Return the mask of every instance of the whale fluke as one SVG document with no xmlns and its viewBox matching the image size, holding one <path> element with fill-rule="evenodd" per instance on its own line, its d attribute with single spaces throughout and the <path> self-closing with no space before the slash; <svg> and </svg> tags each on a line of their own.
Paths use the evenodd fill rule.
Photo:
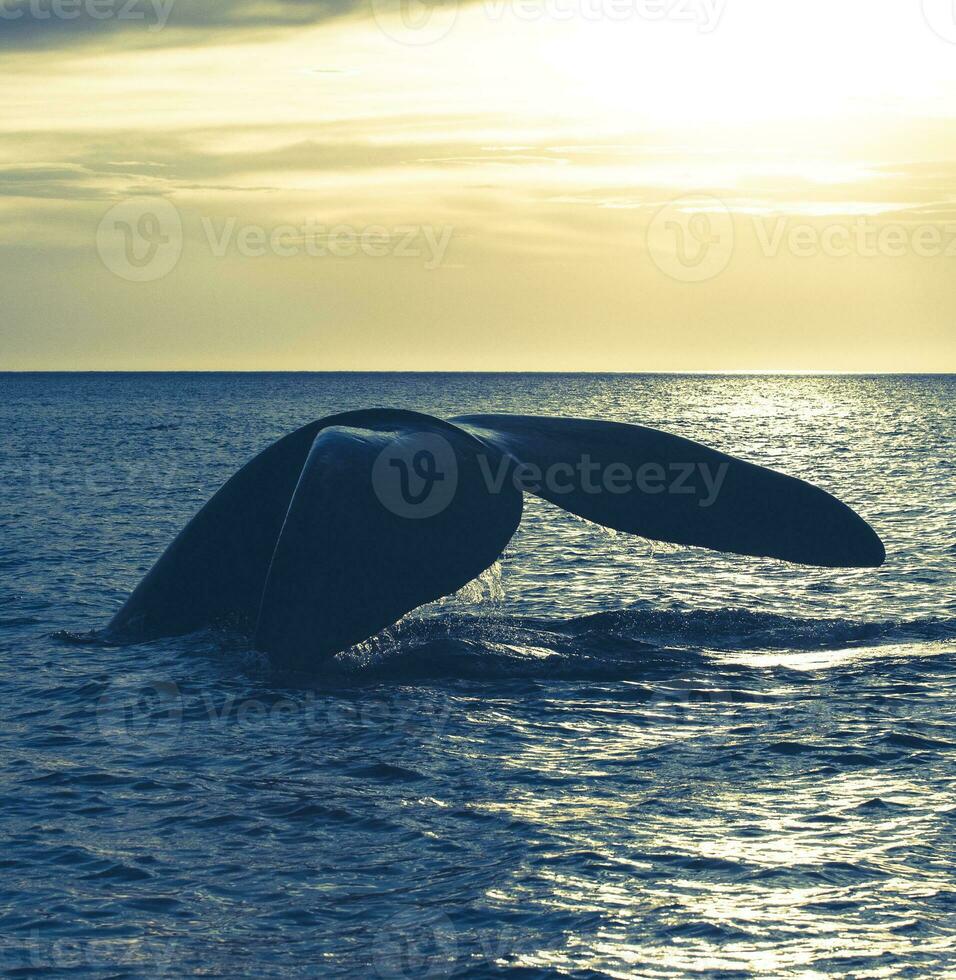
<svg viewBox="0 0 956 980">
<path fill-rule="evenodd" d="M 878 536 L 857 513 L 818 487 L 667 433 L 626 423 L 507 415 L 470 415 L 447 421 L 409 411 L 372 409 L 331 416 L 308 424 L 270 445 L 229 479 L 174 540 L 104 630 L 105 640 L 133 642 L 186 633 L 216 624 L 231 625 L 254 635 L 256 646 L 281 664 L 297 666 L 327 657 L 371 637 L 417 607 L 458 590 L 490 566 L 503 551 L 520 522 L 524 490 L 599 524 L 652 539 L 829 567 L 881 565 L 886 553 Z"/>
<path fill-rule="evenodd" d="M 450 420 L 489 445 L 542 472 L 563 472 L 565 479 L 541 482 L 529 491 L 595 523 L 651 539 L 733 553 L 825 567 L 877 567 L 885 561 L 885 548 L 873 529 L 848 506 L 812 484 L 739 459 L 678 436 L 637 425 L 605 421 L 508 415 L 471 415 Z M 616 466 L 622 475 L 642 475 L 644 487 L 636 492 L 616 492 L 595 480 L 596 473 L 611 476 Z"/>
</svg>

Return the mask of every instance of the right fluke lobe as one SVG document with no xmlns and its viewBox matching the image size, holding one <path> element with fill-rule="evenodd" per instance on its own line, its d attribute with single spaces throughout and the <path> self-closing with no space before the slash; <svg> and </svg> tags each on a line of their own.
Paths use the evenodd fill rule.
<svg viewBox="0 0 956 980">
<path fill-rule="evenodd" d="M 648 538 L 749 556 L 770 557 L 796 563 L 830 567 L 868 567 L 882 565 L 886 555 L 879 537 L 859 515 L 827 492 L 806 482 L 742 460 L 684 438 L 643 426 L 605 421 L 505 415 L 475 415 L 451 420 L 490 446 L 500 449 L 522 463 L 532 464 L 543 477 L 530 491 L 569 511 L 601 525 Z M 561 467 L 562 481 L 549 480 L 546 474 L 555 472 Z M 622 478 L 613 483 L 607 478 L 613 474 Z"/>
</svg>

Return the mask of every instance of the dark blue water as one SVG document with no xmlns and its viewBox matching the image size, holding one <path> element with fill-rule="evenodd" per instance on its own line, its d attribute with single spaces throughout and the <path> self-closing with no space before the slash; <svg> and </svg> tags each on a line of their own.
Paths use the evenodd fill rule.
<svg viewBox="0 0 956 980">
<path fill-rule="evenodd" d="M 956 381 L 951 378 L 856 378 L 417 375 L 158 375 L 0 375 L 0 705 L 0 967 L 11 975 L 285 977 L 596 976 L 941 976 L 956 970 L 956 495 Z M 822 484 L 859 510 L 883 535 L 890 558 L 882 570 L 815 570 L 617 537 L 530 498 L 523 525 L 497 568 L 458 597 L 425 609 L 322 674 L 294 684 L 274 674 L 243 637 L 217 631 L 123 648 L 82 644 L 70 635 L 102 627 L 181 525 L 244 460 L 290 429 L 331 412 L 378 405 L 449 415 L 472 411 L 536 412 L 628 420 L 658 426 Z"/>
</svg>

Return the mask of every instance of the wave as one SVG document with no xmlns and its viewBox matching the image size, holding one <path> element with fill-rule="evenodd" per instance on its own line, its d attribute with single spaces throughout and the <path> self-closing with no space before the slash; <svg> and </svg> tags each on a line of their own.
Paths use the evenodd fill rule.
<svg viewBox="0 0 956 980">
<path fill-rule="evenodd" d="M 433 677 L 594 679 L 602 680 L 655 678 L 682 669 L 709 667 L 726 651 L 789 651 L 844 650 L 848 648 L 931 644 L 956 639 L 956 619 L 891 620 L 880 622 L 863 622 L 844 619 L 801 619 L 739 609 L 700 610 L 674 609 L 629 609 L 561 620 L 463 614 L 433 618 L 409 619 L 336 658 L 338 670 L 361 671 L 380 679 L 409 680 Z"/>
<path fill-rule="evenodd" d="M 644 642 L 662 643 L 671 646 L 724 650 L 794 650 L 835 649 L 855 645 L 946 640 L 956 638 L 956 619 L 936 618 L 867 622 L 841 618 L 797 618 L 736 608 L 707 610 L 675 607 L 668 609 L 629 609 L 613 612 L 605 612 L 566 621 L 565 628 L 578 633 L 641 637 Z"/>
<path fill-rule="evenodd" d="M 916 646 L 956 640 L 956 619 L 936 618 L 867 622 L 836 618 L 798 618 L 734 608 L 711 610 L 682 608 L 657 609 L 640 607 L 563 619 L 465 613 L 443 610 L 438 614 L 414 615 L 315 669 L 328 680 L 411 682 L 433 678 L 490 679 L 498 678 L 619 680 L 653 678 L 711 665 L 729 651 L 767 652 L 844 650 L 857 647 Z M 187 638 L 159 640 L 141 647 L 179 648 L 184 655 L 213 653 L 216 659 L 242 658 L 252 669 L 269 669 L 262 657 L 250 651 L 248 638 L 229 631 L 207 630 Z M 108 646 L 97 633 L 59 632 L 54 636 L 63 644 Z"/>
</svg>

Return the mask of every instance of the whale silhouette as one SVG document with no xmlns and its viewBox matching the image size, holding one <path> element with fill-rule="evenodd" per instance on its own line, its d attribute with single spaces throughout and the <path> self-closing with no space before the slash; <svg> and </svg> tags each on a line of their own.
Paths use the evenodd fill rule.
<svg viewBox="0 0 956 980">
<path fill-rule="evenodd" d="M 405 410 L 371 409 L 335 415 L 309 423 L 266 448 L 226 482 L 173 541 L 109 623 L 104 636 L 114 642 L 135 642 L 188 633 L 211 625 L 228 624 L 252 633 L 256 647 L 282 666 L 304 667 L 370 638 L 417 607 L 453 593 L 490 567 L 506 547 L 521 519 L 524 493 L 530 492 L 594 523 L 650 539 L 823 567 L 877 567 L 886 559 L 884 545 L 870 526 L 850 508 L 817 486 L 655 429 L 617 422 L 510 415 L 471 415 L 445 420 Z"/>
</svg>

